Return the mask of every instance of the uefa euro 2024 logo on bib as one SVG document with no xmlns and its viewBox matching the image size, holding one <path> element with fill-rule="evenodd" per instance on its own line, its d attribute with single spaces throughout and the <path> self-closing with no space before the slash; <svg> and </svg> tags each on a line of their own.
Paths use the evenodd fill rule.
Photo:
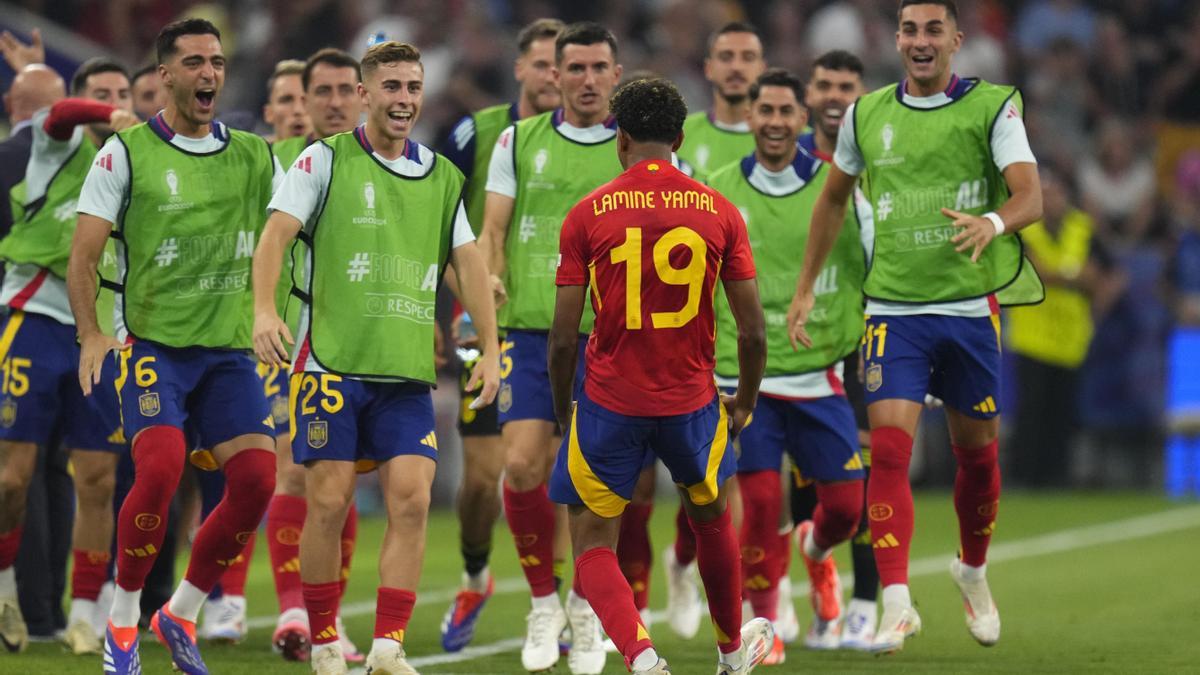
<svg viewBox="0 0 1200 675">
<path fill-rule="evenodd" d="M 885 154 L 889 154 L 891 153 L 894 140 L 894 128 L 890 123 L 886 123 L 882 129 L 881 134 L 881 140 L 883 144 Z"/>
<path fill-rule="evenodd" d="M 363 196 L 366 210 L 373 215 L 373 212 L 375 208 L 375 199 L 376 195 L 375 191 L 375 187 L 373 183 L 368 181 L 363 185 Z"/>
<path fill-rule="evenodd" d="M 549 158 L 549 152 L 545 149 L 540 149 L 536 154 L 534 160 L 534 165 L 535 173 L 539 175 L 543 174 L 544 170 Z"/>
</svg>

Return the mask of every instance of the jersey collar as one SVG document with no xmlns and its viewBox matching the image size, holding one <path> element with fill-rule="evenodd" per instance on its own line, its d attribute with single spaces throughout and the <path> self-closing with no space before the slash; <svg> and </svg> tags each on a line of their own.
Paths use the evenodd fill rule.
<svg viewBox="0 0 1200 675">
<path fill-rule="evenodd" d="M 169 143 L 176 135 L 176 133 L 165 120 L 164 111 L 160 111 L 148 120 L 147 124 L 161 139 Z M 213 136 L 219 141 L 223 143 L 229 141 L 229 136 L 224 124 L 214 119 L 210 125 L 210 130 Z"/>
<path fill-rule="evenodd" d="M 421 164 L 417 144 L 406 138 L 404 148 L 401 156 L 419 165 Z M 354 135 L 363 149 L 369 154 L 374 154 L 375 152 L 365 133 L 365 125 L 359 125 L 354 131 Z"/>
<path fill-rule="evenodd" d="M 956 101 L 964 95 L 974 87 L 977 80 L 961 78 L 956 74 L 952 74 L 949 84 L 942 93 L 949 101 Z M 897 101 L 904 103 L 905 96 L 908 96 L 907 89 L 908 78 L 900 81 L 896 88 L 895 94 Z"/>
<path fill-rule="evenodd" d="M 832 157 L 820 151 L 816 144 L 815 131 L 802 135 L 798 140 L 798 146 L 803 150 L 807 152 L 814 157 L 824 162 L 828 163 L 832 161 Z"/>
<path fill-rule="evenodd" d="M 554 110 L 552 114 L 552 125 L 556 128 L 566 123 L 565 120 L 565 109 L 561 107 Z M 603 126 L 610 130 L 616 130 L 617 128 L 616 117 L 610 116 L 603 122 Z"/>
</svg>

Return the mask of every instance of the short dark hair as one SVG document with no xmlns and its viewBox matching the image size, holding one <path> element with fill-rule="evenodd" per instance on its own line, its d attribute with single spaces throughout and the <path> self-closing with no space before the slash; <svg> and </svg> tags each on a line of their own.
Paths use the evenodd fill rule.
<svg viewBox="0 0 1200 675">
<path fill-rule="evenodd" d="M 785 69 L 776 67 L 768 69 L 762 73 L 750 87 L 749 92 L 749 99 L 752 103 L 759 98 L 763 86 L 777 86 L 789 88 L 793 91 L 798 102 L 804 106 L 804 85 L 798 77 Z"/>
<path fill-rule="evenodd" d="M 603 42 L 608 44 L 615 60 L 617 56 L 618 48 L 616 39 L 608 29 L 595 22 L 585 21 L 567 25 L 556 39 L 555 52 L 556 62 L 561 62 L 565 46 L 573 44 L 587 46 Z"/>
<path fill-rule="evenodd" d="M 393 41 L 384 41 L 371 46 L 365 53 L 361 63 L 361 72 L 373 73 L 380 65 L 403 62 L 412 62 L 422 66 L 421 59 L 421 54 L 418 48 L 410 44 Z"/>
<path fill-rule="evenodd" d="M 813 63 L 813 73 L 817 67 L 835 71 L 848 71 L 856 73 L 861 77 L 865 74 L 864 63 L 854 54 L 845 50 L 832 50 L 820 55 Z"/>
<path fill-rule="evenodd" d="M 898 19 L 904 8 L 911 6 L 926 4 L 938 5 L 944 7 L 948 17 L 957 23 L 958 19 L 958 12 L 955 0 L 900 0 L 897 15 Z"/>
<path fill-rule="evenodd" d="M 272 73 L 267 80 L 266 87 L 268 98 L 272 95 L 274 86 L 279 78 L 287 76 L 300 76 L 303 83 L 303 78 L 306 66 L 305 62 L 295 59 L 287 59 L 277 62 L 275 67 Z"/>
<path fill-rule="evenodd" d="M 523 55 L 527 53 L 533 42 L 546 39 L 555 39 L 564 31 L 565 25 L 561 20 L 553 18 L 540 18 L 524 26 L 518 34 L 517 42 L 519 53 Z"/>
<path fill-rule="evenodd" d="M 154 74 L 156 75 L 158 71 L 158 66 L 155 64 L 148 64 L 135 71 L 130 75 L 130 81 L 131 85 L 141 78 L 148 75 Z"/>
<path fill-rule="evenodd" d="M 106 57 L 93 57 L 82 63 L 72 76 L 71 83 L 71 95 L 80 95 L 86 87 L 88 78 L 94 75 L 111 72 L 121 73 L 129 81 L 129 74 L 126 68 L 119 63 Z"/>
<path fill-rule="evenodd" d="M 608 107 L 616 119 L 619 128 L 635 140 L 641 142 L 657 142 L 671 144 L 677 139 L 682 131 L 684 121 L 688 113 L 687 107 L 675 84 L 663 78 L 636 79 L 623 85 L 613 94 Z"/>
<path fill-rule="evenodd" d="M 163 64 L 177 52 L 176 40 L 180 37 L 188 35 L 214 35 L 219 42 L 221 38 L 220 32 L 214 24 L 207 20 L 193 17 L 181 19 L 168 24 L 161 29 L 156 39 L 156 51 L 158 64 Z"/>
<path fill-rule="evenodd" d="M 711 54 L 712 49 L 717 39 L 722 35 L 730 33 L 749 33 L 761 38 L 756 27 L 751 23 L 744 21 L 733 21 L 725 24 L 714 31 L 709 35 L 706 46 L 706 54 Z"/>
<path fill-rule="evenodd" d="M 301 76 L 303 89 L 307 92 L 312 72 L 318 64 L 325 64 L 337 68 L 353 68 L 357 80 L 361 80 L 361 71 L 359 62 L 346 51 L 330 47 L 326 47 L 312 54 L 305 62 Z"/>
</svg>

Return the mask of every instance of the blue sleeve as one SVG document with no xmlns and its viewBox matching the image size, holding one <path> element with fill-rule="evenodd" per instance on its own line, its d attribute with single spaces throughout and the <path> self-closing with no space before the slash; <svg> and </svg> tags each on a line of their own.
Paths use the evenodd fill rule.
<svg viewBox="0 0 1200 675">
<path fill-rule="evenodd" d="M 468 180 L 472 177 L 475 159 L 476 141 L 476 132 L 474 118 L 470 115 L 466 115 L 456 124 L 448 135 L 439 151 L 460 169 Z"/>
</svg>

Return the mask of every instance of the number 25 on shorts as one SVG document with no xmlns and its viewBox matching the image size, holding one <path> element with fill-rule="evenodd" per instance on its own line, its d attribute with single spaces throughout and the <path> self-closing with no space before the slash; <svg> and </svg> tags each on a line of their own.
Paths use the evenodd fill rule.
<svg viewBox="0 0 1200 675">
<path fill-rule="evenodd" d="M 659 280 L 666 285 L 687 286 L 688 294 L 685 304 L 679 311 L 651 312 L 651 322 L 654 328 L 677 328 L 685 325 L 698 315 L 700 298 L 706 270 L 706 246 L 702 236 L 690 228 L 679 226 L 665 233 L 654 245 L 652 254 L 655 271 Z M 639 331 L 642 327 L 641 291 L 642 285 L 642 228 L 626 228 L 626 238 L 623 244 L 611 250 L 609 259 L 613 265 L 626 264 L 626 329 Z M 687 246 L 692 254 L 688 263 L 684 268 L 676 268 L 671 264 L 670 255 L 675 246 Z"/>
</svg>

